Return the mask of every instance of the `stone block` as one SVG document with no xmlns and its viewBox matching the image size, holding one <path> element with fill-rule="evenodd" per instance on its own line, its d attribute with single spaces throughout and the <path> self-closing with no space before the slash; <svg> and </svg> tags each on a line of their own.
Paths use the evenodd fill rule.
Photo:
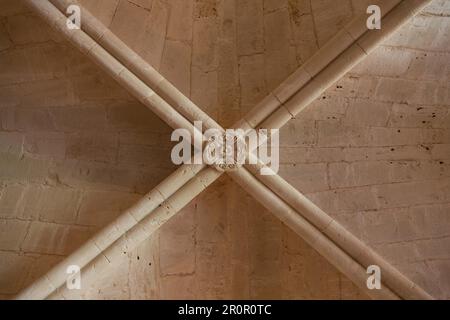
<svg viewBox="0 0 450 320">
<path fill-rule="evenodd" d="M 448 178 L 444 178 L 446 179 L 411 182 L 383 185 L 374 187 L 373 191 L 376 195 L 379 203 L 382 208 L 389 208 L 407 206 L 431 203 L 440 203 L 445 201 L 448 197 L 445 193 L 448 188 Z"/>
<path fill-rule="evenodd" d="M 193 66 L 192 69 L 191 100 L 195 103 L 211 117 L 217 120 L 219 116 L 218 99 L 218 81 L 219 75 L 216 71 L 208 72 L 203 72 L 200 68 Z"/>
<path fill-rule="evenodd" d="M 134 103 L 132 104 L 124 104 L 110 107 L 107 112 L 108 116 L 108 128 L 112 130 L 132 132 L 154 132 L 158 133 L 163 132 L 173 132 L 167 124 L 166 124 L 153 113 L 145 107 L 139 104 Z"/>
<path fill-rule="evenodd" d="M 75 227 L 49 223 L 39 222 L 32 222 L 28 234 L 24 241 L 22 250 L 26 252 L 47 254 L 64 255 L 69 254 L 87 240 L 91 234 L 91 229 L 84 227 Z"/>
<path fill-rule="evenodd" d="M 264 36 L 266 63 L 265 66 L 265 77 L 268 90 L 273 90 L 289 76 L 295 69 L 297 65 L 296 61 L 295 52 L 290 42 L 291 34 L 289 12 L 287 8 L 282 9 L 269 13 L 264 16 Z"/>
<path fill-rule="evenodd" d="M 102 106 L 87 106 L 85 107 L 74 107 L 56 108 L 52 108 L 49 110 L 57 130 L 67 132 L 78 131 L 91 130 L 96 127 L 96 131 L 103 131 L 106 127 L 107 117 L 106 108 Z"/>
<path fill-rule="evenodd" d="M 32 15 L 15 15 L 7 18 L 7 27 L 11 38 L 14 43 L 20 45 L 32 43 L 45 42 L 51 40 L 53 33 L 48 24 L 44 23 L 39 17 Z"/>
<path fill-rule="evenodd" d="M 160 251 L 159 264 L 161 272 L 163 276 L 176 275 L 191 274 L 195 272 L 196 259 L 195 246 L 195 229 L 193 223 L 194 214 L 188 211 L 175 219 L 169 222 L 159 234 L 159 245 Z"/>
<path fill-rule="evenodd" d="M 47 157 L 57 159 L 64 159 L 66 151 L 65 135 L 60 133 L 32 133 L 25 135 L 24 149 L 27 153 Z"/>
<path fill-rule="evenodd" d="M 22 151 L 23 147 L 24 139 L 23 135 L 19 133 L 7 132 L 0 132 L 0 152 L 2 153 L 6 153 L 14 155 L 21 155 L 23 150 Z"/>
<path fill-rule="evenodd" d="M 30 12 L 30 10 L 26 5 L 26 4 L 20 1 L 19 1 L 0 0 L 0 6 L 2 9 L 0 16 L 4 17 L 21 14 L 28 13 Z"/>
<path fill-rule="evenodd" d="M 111 191 L 99 191 L 94 190 L 90 191 L 85 191 L 81 200 L 77 223 L 79 224 L 100 227 L 104 226 L 139 200 L 141 196 L 137 194 Z"/>
<path fill-rule="evenodd" d="M 145 40 L 145 46 L 144 51 L 140 52 L 141 56 L 155 68 L 160 69 L 165 44 L 167 27 L 168 28 L 170 9 L 167 3 L 163 1 L 157 0 L 158 1 L 153 1 L 147 25 Z"/>
<path fill-rule="evenodd" d="M 252 108 L 255 104 L 264 99 L 267 93 L 267 90 L 264 79 L 264 55 L 257 54 L 259 55 L 241 57 L 239 60 L 240 67 L 239 70 L 239 75 L 241 90 L 241 105 L 244 109 L 244 112 Z"/>
<path fill-rule="evenodd" d="M 19 159 L 15 155 L 0 153 L 0 177 L 3 181 L 22 182 L 24 181 L 29 182 L 38 181 L 43 182 L 49 175 L 49 170 L 52 164 L 48 161 L 35 159 L 28 157 L 23 157 Z"/>
<path fill-rule="evenodd" d="M 55 126 L 53 120 L 50 115 L 47 108 L 16 108 L 15 110 L 11 110 L 12 114 L 12 130 L 29 131 L 55 131 Z"/>
<path fill-rule="evenodd" d="M 311 120 L 339 120 L 343 118 L 349 105 L 348 99 L 346 97 L 338 95 L 328 92 L 327 92 L 315 100 L 305 109 L 297 116 L 300 119 Z"/>
<path fill-rule="evenodd" d="M 440 160 L 440 159 L 444 160 L 449 159 L 450 155 L 450 145 L 448 144 L 436 144 L 432 146 L 432 151 L 431 151 L 433 159 L 435 159 Z"/>
<path fill-rule="evenodd" d="M 128 165 L 137 166 L 144 166 L 154 168 L 174 168 L 171 158 L 171 149 L 169 146 L 165 147 L 143 146 L 135 145 L 121 145 L 119 148 L 118 158 L 118 162 Z"/>
<path fill-rule="evenodd" d="M 343 158 L 344 160 L 349 162 L 371 160 L 369 161 L 384 160 L 396 160 L 396 161 L 413 159 L 418 160 L 427 160 L 431 159 L 431 151 L 422 146 L 416 145 L 410 146 L 404 146 L 382 147 L 364 147 L 346 148 L 342 151 L 344 155 Z M 333 163 L 333 160 L 328 161 Z"/>
<path fill-rule="evenodd" d="M 4 24 L 1 24 L 0 27 L 0 51 L 6 50 L 12 46 L 12 42 L 8 33 L 7 29 L 6 29 Z"/>
<path fill-rule="evenodd" d="M 419 81 L 389 78 L 381 78 L 375 93 L 375 99 L 382 101 L 391 102 L 417 104 L 429 104 L 434 105 L 445 104 L 448 99 L 450 90 L 448 86 L 439 83 L 434 81 Z"/>
<path fill-rule="evenodd" d="M 76 77 L 72 79 L 73 86 L 74 98 L 81 103 L 86 102 L 93 102 L 109 100 L 115 100 L 136 101 L 133 97 L 114 80 L 103 73 L 96 73 L 98 74 Z"/>
<path fill-rule="evenodd" d="M 66 157 L 69 159 L 73 159 L 104 162 L 111 163 L 116 162 L 118 144 L 117 146 L 117 136 L 112 134 L 104 133 L 76 133 L 67 136 L 66 143 Z"/>
<path fill-rule="evenodd" d="M 390 103 L 374 102 L 367 100 L 352 99 L 349 103 L 345 116 L 344 123 L 351 126 L 360 127 L 365 127 L 369 126 L 376 127 L 381 127 L 386 126 L 390 115 L 391 105 Z"/>
<path fill-rule="evenodd" d="M 219 64 L 217 51 L 219 48 L 219 41 L 218 37 L 219 33 L 219 23 L 214 19 L 202 19 L 195 22 L 193 28 L 192 60 L 192 65 L 197 67 L 201 70 L 205 72 L 216 70 Z"/>
<path fill-rule="evenodd" d="M 402 29 L 402 32 L 398 32 L 384 42 L 384 44 L 391 46 L 406 47 L 416 49 L 431 51 L 445 51 L 448 46 L 449 38 L 444 36 L 450 32 L 450 27 L 446 20 L 445 16 L 439 17 L 434 17 L 433 19 L 429 19 L 426 15 L 418 15 L 412 19 L 411 23 L 406 24 Z"/>
<path fill-rule="evenodd" d="M 315 25 L 318 26 L 317 31 L 317 40 L 320 46 L 326 43 L 336 32 L 338 30 L 342 28 L 349 22 L 352 17 L 352 9 L 350 1 L 341 1 L 337 7 L 334 1 L 330 0 L 319 0 L 311 3 L 312 12 L 314 16 Z"/>
<path fill-rule="evenodd" d="M 279 174 L 283 177 L 292 185 L 301 192 L 305 193 L 323 191 L 329 189 L 327 175 L 327 165 L 323 163 L 322 164 L 318 163 L 319 164 L 303 164 L 285 165 L 281 165 L 280 168 Z"/>
<path fill-rule="evenodd" d="M 236 7 L 237 19 L 236 17 L 237 35 L 237 51 L 239 56 L 250 55 L 263 52 L 264 48 L 264 36 L 263 31 L 264 27 L 263 16 L 263 0 L 244 0 L 238 2 Z"/>
<path fill-rule="evenodd" d="M 116 7 L 110 27 L 111 31 L 121 39 L 125 39 L 128 46 L 135 50 L 142 50 L 144 42 L 143 42 L 146 31 L 146 24 L 145 22 L 149 20 L 149 10 L 129 1 L 119 1 L 118 6 Z"/>
<path fill-rule="evenodd" d="M 73 95 L 72 85 L 70 80 L 62 78 L 63 79 L 55 79 L 35 81 L 13 85 L 1 89 L 4 90 L 2 94 L 5 98 L 5 106 L 15 106 L 40 108 L 47 107 L 63 107 L 75 104 L 75 99 Z"/>
<path fill-rule="evenodd" d="M 419 106 L 415 105 L 401 104 L 394 104 L 392 111 L 392 114 L 389 120 L 389 126 L 399 128 L 437 128 L 441 127 L 445 128 L 445 119 L 447 112 L 446 108 L 440 107 Z"/>
<path fill-rule="evenodd" d="M 22 249 L 21 247 L 25 236 L 27 233 L 29 222 L 20 220 L 10 219 L 5 220 L 1 219 L 0 222 L 0 250 L 13 251 L 18 251 Z"/>
<path fill-rule="evenodd" d="M 315 122 L 307 120 L 301 119 L 293 119 L 286 124 L 280 131 L 280 147 L 296 147 L 309 146 L 316 145 L 317 137 L 317 130 L 315 124 Z"/>
<path fill-rule="evenodd" d="M 2 72 L 0 75 L 0 85 L 4 86 L 8 84 L 14 84 L 32 80 L 34 75 L 28 64 L 26 62 L 26 56 L 24 50 L 18 49 L 14 49 L 16 50 L 11 50 L 0 52 L 0 68 Z"/>
<path fill-rule="evenodd" d="M 368 128 L 351 126 L 347 125 L 343 125 L 340 121 L 335 121 L 332 120 L 328 121 L 322 121 L 318 122 L 318 145 L 321 147 L 343 147 L 368 146 Z"/>
<path fill-rule="evenodd" d="M 23 185 L 19 185 L 11 184 L 12 185 L 7 185 L 1 189 L 0 196 L 0 217 L 5 218 L 11 218 L 16 217 L 17 212 L 19 204 L 22 199 L 25 187 Z"/>
<path fill-rule="evenodd" d="M 200 296 L 204 296 L 204 292 L 199 292 L 196 288 L 196 279 L 195 275 L 186 275 L 182 276 L 168 276 L 161 279 L 160 290 L 160 294 L 162 299 L 195 299 Z"/>
<path fill-rule="evenodd" d="M 422 130 L 414 128 L 401 128 L 401 129 L 381 127 L 374 127 L 369 129 L 370 143 L 371 146 L 392 146 L 417 145 L 425 142 L 423 138 Z"/>
<path fill-rule="evenodd" d="M 407 73 L 411 64 L 416 57 L 416 53 L 413 51 L 401 48 L 382 46 L 380 46 L 365 59 L 364 62 L 352 69 L 352 73 L 363 75 L 371 75 L 387 77 L 404 77 Z"/>
<path fill-rule="evenodd" d="M 357 188 L 334 190 L 314 193 L 310 193 L 306 195 L 309 199 L 323 210 L 329 214 L 348 211 L 356 212 L 354 211 L 377 209 L 378 205 L 376 195 L 369 187 L 361 187 Z"/>
<path fill-rule="evenodd" d="M 94 1 L 84 0 L 80 0 L 79 3 L 98 19 L 106 26 L 110 26 L 111 22 L 120 0 L 102 0 Z M 147 2 L 150 0 L 142 0 L 141 3 Z"/>
<path fill-rule="evenodd" d="M 0 252 L 0 268 L 2 275 L 0 278 L 0 290 L 1 294 L 6 294 L 13 295 L 18 293 L 22 288 L 25 282 L 28 273 L 31 269 L 33 259 L 29 257 L 15 253 L 9 252 Z"/>
<path fill-rule="evenodd" d="M 161 74 L 165 77 L 179 90 L 185 95 L 189 97 L 190 95 L 191 59 L 192 49 L 190 45 L 178 41 L 166 40 L 164 53 L 161 64 Z"/>
<path fill-rule="evenodd" d="M 194 5 L 193 1 L 177 0 L 170 2 L 171 8 L 171 12 L 167 32 L 167 37 L 171 39 L 182 41 L 188 41 L 192 40 L 192 32 L 193 22 L 192 20 Z"/>
<path fill-rule="evenodd" d="M 75 223 L 78 211 L 81 194 L 80 191 L 63 188 L 43 188 L 41 194 L 39 201 L 39 205 L 34 209 L 39 212 L 40 221 L 59 223 L 70 224 Z"/>
</svg>

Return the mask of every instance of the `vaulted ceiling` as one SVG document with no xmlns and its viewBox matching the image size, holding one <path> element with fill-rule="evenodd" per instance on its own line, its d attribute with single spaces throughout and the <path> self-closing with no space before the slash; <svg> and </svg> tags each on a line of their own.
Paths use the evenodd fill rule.
<svg viewBox="0 0 450 320">
<path fill-rule="evenodd" d="M 328 62 L 318 74 L 330 75 L 332 85 L 323 85 L 316 98 L 281 130 L 280 176 L 321 209 L 396 270 L 435 298 L 449 299 L 450 197 L 450 133 L 449 129 L 450 73 L 450 0 L 435 0 L 388 38 L 378 42 L 373 52 L 355 67 L 350 64 L 344 71 Z M 34 10 L 25 6 L 25 1 L 0 0 L 0 164 L 0 295 L 10 298 L 39 279 L 107 225 L 177 169 L 170 161 L 170 127 L 112 78 L 71 45 L 58 31 L 51 30 Z M 356 17 L 363 16 L 371 1 L 329 0 L 243 1 L 195 0 L 82 0 L 80 4 L 187 97 L 225 128 L 236 123 L 309 61 L 321 61 L 337 50 L 336 62 L 345 54 L 338 37 Z M 329 254 L 297 235 L 302 232 L 272 216 L 270 205 L 245 185 L 222 176 L 143 242 L 124 252 L 122 262 L 96 268 L 102 272 L 84 283 L 81 291 L 63 292 L 66 298 L 322 298 L 345 299 L 367 298 L 364 291 Z M 301 95 L 291 104 L 293 108 L 307 99 Z M 396 1 L 379 1 L 382 8 L 391 6 Z M 390 18 L 394 26 L 400 18 Z"/>
</svg>

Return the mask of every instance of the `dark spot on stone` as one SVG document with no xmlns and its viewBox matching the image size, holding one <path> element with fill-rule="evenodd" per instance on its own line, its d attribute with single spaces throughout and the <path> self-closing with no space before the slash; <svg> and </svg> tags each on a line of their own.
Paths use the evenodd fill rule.
<svg viewBox="0 0 450 320">
<path fill-rule="evenodd" d="M 141 257 L 137 256 L 137 260 L 140 260 L 140 258 Z"/>
</svg>

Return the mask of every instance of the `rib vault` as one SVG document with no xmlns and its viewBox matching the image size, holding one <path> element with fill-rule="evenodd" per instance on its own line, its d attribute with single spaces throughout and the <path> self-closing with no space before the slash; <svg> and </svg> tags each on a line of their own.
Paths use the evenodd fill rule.
<svg viewBox="0 0 450 320">
<path fill-rule="evenodd" d="M 430 295 L 364 242 L 279 175 L 260 175 L 259 171 L 264 166 L 259 160 L 258 165 L 246 165 L 235 171 L 226 171 L 227 175 L 354 283 L 361 291 L 374 299 L 433 299 Z M 204 135 L 193 126 L 194 121 L 202 121 L 206 129 L 214 128 L 224 131 L 222 126 L 180 91 L 93 15 L 74 0 L 25 0 L 30 8 L 76 48 L 94 62 L 120 85 L 173 129 L 183 128 L 195 135 Z M 68 299 L 76 297 L 76 293 L 66 289 L 66 268 L 71 265 L 80 265 L 84 283 L 91 283 L 113 265 L 118 264 L 126 258 L 126 253 L 135 248 L 187 205 L 202 192 L 208 192 L 209 186 L 224 173 L 205 165 L 182 165 L 135 204 L 120 215 L 81 246 L 18 295 L 16 299 Z M 243 118 L 231 127 L 247 130 L 256 128 L 280 129 L 294 119 L 301 119 L 303 111 L 321 96 L 327 90 L 372 53 L 388 38 L 429 4 L 430 0 L 379 0 L 383 16 L 381 30 L 367 30 L 367 14 L 354 18 L 274 90 L 246 113 Z M 81 6 L 82 29 L 67 29 L 65 10 L 71 5 Z M 367 268 L 373 265 L 379 266 L 382 271 L 382 286 L 380 290 L 370 290 L 367 286 Z"/>
</svg>

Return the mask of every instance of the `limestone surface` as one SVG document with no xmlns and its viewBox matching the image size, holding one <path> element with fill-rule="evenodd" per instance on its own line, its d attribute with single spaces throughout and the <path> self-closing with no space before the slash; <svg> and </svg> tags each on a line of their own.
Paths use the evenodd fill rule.
<svg viewBox="0 0 450 320">
<path fill-rule="evenodd" d="M 176 169 L 170 160 L 170 128 L 30 11 L 21 1 L 0 0 L 0 298 L 9 299 L 44 274 Z M 281 131 L 281 176 L 437 299 L 450 299 L 450 0 L 435 1 L 326 92 Z M 233 124 L 312 56 L 354 17 L 365 12 L 370 0 L 79 0 L 115 34 L 207 113 L 225 127 Z M 355 285 L 225 175 L 135 250 L 126 253 L 127 261 L 112 268 L 94 283 L 74 293 L 76 299 L 367 299 Z"/>
</svg>

